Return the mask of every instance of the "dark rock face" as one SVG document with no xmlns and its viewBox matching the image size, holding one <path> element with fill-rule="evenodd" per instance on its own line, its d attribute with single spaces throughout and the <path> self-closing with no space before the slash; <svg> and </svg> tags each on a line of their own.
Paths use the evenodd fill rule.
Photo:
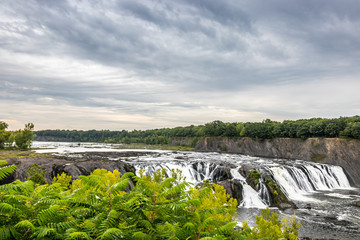
<svg viewBox="0 0 360 240">
<path fill-rule="evenodd" d="M 222 186 L 223 186 L 226 191 L 232 198 L 237 199 L 238 205 L 243 199 L 242 192 L 243 188 L 241 184 L 237 181 L 231 180 L 232 179 L 229 179 L 222 181 L 216 183 Z"/>
<path fill-rule="evenodd" d="M 226 152 L 233 153 L 237 153 L 254 156 L 265 157 L 291 159 L 299 159 L 308 161 L 312 161 L 341 166 L 345 171 L 352 185 L 360 187 L 360 158 L 360 140 L 351 140 L 336 138 L 310 138 L 305 140 L 294 138 L 278 138 L 270 140 L 259 140 L 248 138 L 240 138 L 236 139 L 223 137 L 202 138 L 194 150 L 200 151 L 212 151 L 221 152 L 226 146 Z"/>
<path fill-rule="evenodd" d="M 232 178 L 231 174 L 230 169 L 229 167 L 222 166 L 218 166 L 214 171 L 214 173 L 213 178 L 215 182 L 217 182 L 231 179 Z"/>
<path fill-rule="evenodd" d="M 13 160 L 8 161 L 9 164 L 16 164 L 18 167 L 16 171 L 13 175 L 8 178 L 8 180 L 12 181 L 16 179 L 23 181 L 27 178 L 26 170 L 34 164 L 40 165 L 42 169 L 46 170 L 45 176 L 44 176 L 47 182 L 51 184 L 53 177 L 64 172 L 72 177 L 73 180 L 78 178 L 81 175 L 88 175 L 96 169 L 100 168 L 105 169 L 109 171 L 118 170 L 122 174 L 129 172 L 135 172 L 135 168 L 127 163 L 121 161 L 101 160 L 94 160 L 78 158 L 50 157 L 46 157 L 42 158 L 38 157 L 36 158 L 24 158 Z"/>
</svg>

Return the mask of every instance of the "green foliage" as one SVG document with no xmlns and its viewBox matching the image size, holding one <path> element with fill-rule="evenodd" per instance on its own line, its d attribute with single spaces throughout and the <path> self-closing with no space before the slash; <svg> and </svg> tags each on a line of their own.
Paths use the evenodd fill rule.
<svg viewBox="0 0 360 240">
<path fill-rule="evenodd" d="M 265 181 L 265 185 L 266 185 L 271 195 L 272 203 L 272 204 L 277 205 L 278 205 L 281 203 L 285 203 L 292 204 L 286 197 L 280 188 L 272 179 L 268 178 Z"/>
<path fill-rule="evenodd" d="M 254 185 L 251 186 L 255 187 L 259 182 L 260 177 L 261 179 L 261 174 L 255 170 L 251 170 L 249 173 L 249 177 L 252 179 L 251 183 L 252 181 Z"/>
<path fill-rule="evenodd" d="M 249 174 L 251 178 L 258 179 L 260 179 L 261 175 L 260 173 L 255 170 L 251 170 Z"/>
<path fill-rule="evenodd" d="M 150 176 L 141 171 L 138 177 L 131 173 L 121 175 L 116 169 L 112 172 L 102 169 L 97 169 L 88 176 L 82 176 L 69 185 L 71 179 L 65 174 L 58 175 L 54 180 L 53 184 L 36 185 L 31 181 L 24 182 L 16 181 L 10 184 L 0 186 L 0 239 L 253 239 L 260 227 L 254 227 L 255 230 L 234 230 L 237 202 L 228 195 L 222 186 L 214 184 L 206 183 L 196 188 L 192 188 L 190 184 L 186 182 L 180 170 L 167 171 L 160 169 Z M 282 226 L 283 237 L 296 235 L 295 226 L 292 221 L 286 221 Z M 270 216 L 270 223 L 264 223 L 258 219 L 258 224 L 277 229 L 279 223 Z M 128 187 L 131 180 L 137 183 L 129 192 Z M 39 173 L 40 169 L 34 166 L 33 173 Z"/>
<path fill-rule="evenodd" d="M 26 170 L 26 172 L 28 176 L 27 180 L 30 180 L 37 184 L 43 185 L 41 184 L 47 184 L 47 182 L 44 177 L 44 175 L 46 172 L 46 170 L 42 170 L 41 166 L 37 164 L 33 164 L 31 167 Z"/>
<path fill-rule="evenodd" d="M 280 221 L 278 214 L 274 212 L 270 212 L 269 208 L 261 210 L 262 215 L 254 217 L 256 224 L 252 230 L 247 232 L 246 236 L 256 239 L 263 239 L 276 240 L 280 239 L 297 240 L 298 232 L 301 226 L 300 221 L 296 222 L 296 218 L 295 214 L 290 218 L 292 219 L 285 218 Z M 246 222 L 243 222 L 243 229 L 250 229 Z"/>
<path fill-rule="evenodd" d="M 34 128 L 34 124 L 30 123 L 28 123 L 27 125 L 26 123 L 24 130 L 19 130 L 15 132 L 15 142 L 17 147 L 23 150 L 27 149 L 30 147 L 33 136 L 33 132 L 32 132 Z"/>
<path fill-rule="evenodd" d="M 237 122 L 231 123 L 227 123 L 217 120 L 204 125 L 170 128 L 155 129 L 142 131 L 137 130 L 129 131 L 124 130 L 120 131 L 116 131 L 102 130 L 98 131 L 94 130 L 85 131 L 69 130 L 44 130 L 35 132 L 35 139 L 39 139 L 44 137 L 49 140 L 62 141 L 95 142 L 117 143 L 136 144 L 140 143 L 154 145 L 161 145 L 168 144 L 171 138 L 182 137 L 190 137 L 194 139 L 189 143 L 189 147 L 195 147 L 200 137 L 249 137 L 257 139 L 269 139 L 285 137 L 306 139 L 312 137 L 325 137 L 329 138 L 338 137 L 344 137 L 360 139 L 360 116 L 342 117 L 334 119 L 318 118 L 295 120 L 297 121 L 287 120 L 282 122 L 278 122 L 267 119 L 261 122 L 251 122 L 241 123 Z M 0 148 L 1 144 L 1 127 L 0 129 Z"/>
<path fill-rule="evenodd" d="M 311 157 L 311 161 L 318 162 L 323 162 L 324 160 L 327 156 L 328 155 L 322 154 L 315 154 Z"/>
<path fill-rule="evenodd" d="M 24 130 L 17 130 L 16 132 L 12 132 L 6 131 L 8 124 L 4 122 L 0 121 L 0 149 L 3 149 L 7 147 L 7 148 L 12 149 L 13 147 L 14 141 L 16 146 L 16 147 L 22 150 L 26 150 L 26 149 L 30 148 L 31 143 L 33 136 L 33 134 L 34 124 L 30 123 L 26 124 Z"/>
<path fill-rule="evenodd" d="M 0 160 L 0 181 L 4 179 L 9 175 L 13 173 L 14 173 L 17 168 L 17 166 L 15 165 L 5 166 L 7 163 L 8 162 L 4 160 Z M 3 166 L 5 167 L 2 167 Z"/>
<path fill-rule="evenodd" d="M 67 189 L 69 188 L 71 182 L 71 178 L 73 177 L 67 175 L 67 174 L 63 172 L 63 173 L 60 174 L 62 175 L 57 174 L 57 176 L 53 178 L 53 183 L 58 183 L 63 187 Z"/>
</svg>

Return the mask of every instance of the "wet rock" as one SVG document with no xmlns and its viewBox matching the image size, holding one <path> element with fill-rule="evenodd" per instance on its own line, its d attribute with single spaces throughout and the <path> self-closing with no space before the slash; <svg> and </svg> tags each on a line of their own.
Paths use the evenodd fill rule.
<svg viewBox="0 0 360 240">
<path fill-rule="evenodd" d="M 251 170 L 254 170 L 254 167 L 248 164 L 245 164 L 241 165 L 241 167 L 239 171 L 241 175 L 245 177 L 246 178 L 248 177 Z"/>
<path fill-rule="evenodd" d="M 279 209 L 283 210 L 291 208 L 292 208 L 294 207 L 290 204 L 286 203 L 280 203 L 278 206 Z"/>
<path fill-rule="evenodd" d="M 215 169 L 214 168 L 213 175 L 213 180 L 216 182 L 223 181 L 229 179 L 233 178 L 232 177 L 229 167 L 221 166 L 220 166 Z"/>
<path fill-rule="evenodd" d="M 235 180 L 228 179 L 223 181 L 222 181 L 216 183 L 222 186 L 223 186 L 226 191 L 232 198 L 237 199 L 238 205 L 243 199 L 242 192 L 243 188 L 240 182 Z"/>
<path fill-rule="evenodd" d="M 15 164 L 18 166 L 16 172 L 7 179 L 24 181 L 28 178 L 26 171 L 29 168 L 34 164 L 40 165 L 42 169 L 47 170 L 44 176 L 47 182 L 51 184 L 53 177 L 64 172 L 72 177 L 73 180 L 78 178 L 81 175 L 89 175 L 93 171 L 98 168 L 105 169 L 109 171 L 118 170 L 122 174 L 129 172 L 135 172 L 135 168 L 127 163 L 120 161 L 115 161 L 104 159 L 103 158 L 100 160 L 98 155 L 95 154 L 93 160 L 89 156 L 91 155 L 85 155 L 85 157 L 78 158 L 62 157 L 46 157 L 26 158 L 12 159 L 8 160 L 8 164 Z"/>
</svg>

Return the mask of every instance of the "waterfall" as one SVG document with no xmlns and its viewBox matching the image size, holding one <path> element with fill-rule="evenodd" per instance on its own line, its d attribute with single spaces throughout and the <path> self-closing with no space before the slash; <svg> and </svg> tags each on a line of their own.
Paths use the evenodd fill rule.
<svg viewBox="0 0 360 240">
<path fill-rule="evenodd" d="M 260 208 L 262 209 L 267 207 L 267 206 L 262 200 L 259 193 L 253 189 L 250 185 L 247 184 L 245 179 L 238 171 L 240 167 L 239 167 L 235 169 L 231 169 L 230 171 L 233 177 L 233 179 L 239 180 L 242 185 L 243 189 L 242 193 L 243 199 L 240 203 L 239 205 L 240 207 L 249 208 Z"/>
<path fill-rule="evenodd" d="M 185 177 L 186 181 L 195 184 L 195 185 L 205 180 L 209 179 L 211 183 L 214 179 L 214 172 L 218 167 L 216 164 L 208 162 L 207 163 L 201 162 L 196 162 L 192 164 L 187 164 L 183 162 L 168 162 L 164 163 L 164 162 L 159 163 L 154 161 L 155 162 L 151 162 L 144 164 L 145 163 L 139 164 L 134 164 L 136 171 L 136 175 L 140 169 L 144 169 L 146 174 L 152 174 L 158 169 L 162 168 L 167 170 L 167 175 L 171 177 L 171 169 L 177 169 L 181 170 L 183 176 Z"/>
<path fill-rule="evenodd" d="M 269 192 L 267 188 L 261 179 L 258 181 L 260 181 L 258 185 L 259 191 L 259 195 L 263 202 L 268 206 L 272 205 L 271 204 L 271 198 Z"/>
<path fill-rule="evenodd" d="M 344 172 L 341 167 L 322 164 L 305 164 L 307 165 L 295 166 L 286 166 L 270 167 L 269 169 L 273 176 L 284 192 L 287 196 L 289 198 L 293 200 L 308 201 L 312 201 L 314 200 L 306 196 L 307 195 L 316 191 L 321 190 L 330 191 L 336 189 L 347 189 L 351 188 L 348 180 Z"/>
</svg>

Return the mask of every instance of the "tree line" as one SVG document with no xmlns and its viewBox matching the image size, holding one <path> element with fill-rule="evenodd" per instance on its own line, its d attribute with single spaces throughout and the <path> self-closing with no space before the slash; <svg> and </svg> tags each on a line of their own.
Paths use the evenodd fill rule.
<svg viewBox="0 0 360 240">
<path fill-rule="evenodd" d="M 100 130 L 90 130 L 86 131 L 78 130 L 44 130 L 35 132 L 35 140 L 75 141 L 84 142 L 126 143 L 127 144 L 134 143 L 157 144 L 168 144 L 171 138 L 178 137 L 216 137 L 220 136 L 227 137 L 249 137 L 259 139 L 288 138 L 300 138 L 321 137 L 330 138 L 343 137 L 356 139 L 360 139 L 360 116 L 355 116 L 351 117 L 343 117 L 330 119 L 324 118 L 317 118 L 294 120 L 286 120 L 282 122 L 273 121 L 269 119 L 259 122 L 238 122 L 228 123 L 217 120 L 203 125 L 169 128 L 145 130 L 134 130 L 130 131 L 124 130 L 120 131 Z"/>
<path fill-rule="evenodd" d="M 22 130 L 20 129 L 16 131 L 7 131 L 8 125 L 6 122 L 0 121 L 0 149 L 6 149 L 4 148 L 13 149 L 15 148 L 23 150 L 30 148 L 33 137 L 34 124 L 32 123 L 25 124 L 25 128 Z"/>
</svg>

